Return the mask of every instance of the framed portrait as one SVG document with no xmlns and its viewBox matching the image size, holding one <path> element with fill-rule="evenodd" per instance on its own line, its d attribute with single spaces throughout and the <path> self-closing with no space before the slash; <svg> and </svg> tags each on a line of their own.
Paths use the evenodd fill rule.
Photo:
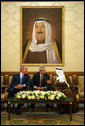
<svg viewBox="0 0 85 126">
<path fill-rule="evenodd" d="M 20 64 L 23 65 L 53 65 L 51 66 L 58 65 L 64 65 L 64 6 L 21 6 L 20 9 Z"/>
</svg>

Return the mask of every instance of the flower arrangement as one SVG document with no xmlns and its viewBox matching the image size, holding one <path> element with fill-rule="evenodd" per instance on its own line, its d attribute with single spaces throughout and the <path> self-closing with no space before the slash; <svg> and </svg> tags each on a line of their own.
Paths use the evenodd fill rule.
<svg viewBox="0 0 85 126">
<path fill-rule="evenodd" d="M 18 99 L 24 99 L 28 100 L 26 99 L 31 100 L 42 100 L 40 99 L 47 100 L 62 100 L 60 99 L 64 100 L 67 99 L 66 95 L 63 93 L 59 91 L 41 91 L 37 90 L 39 91 L 36 90 L 34 91 L 23 91 L 17 92 L 16 96 L 15 94 L 17 100 Z"/>
</svg>

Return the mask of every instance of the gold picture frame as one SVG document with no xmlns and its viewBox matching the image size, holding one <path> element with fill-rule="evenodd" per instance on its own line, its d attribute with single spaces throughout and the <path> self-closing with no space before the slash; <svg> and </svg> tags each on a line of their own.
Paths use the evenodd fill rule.
<svg viewBox="0 0 85 126">
<path fill-rule="evenodd" d="M 20 9 L 20 65 L 38 66 L 42 65 L 49 66 L 63 66 L 65 64 L 64 59 L 65 59 L 64 56 L 65 51 L 64 48 L 64 6 L 21 6 Z M 60 60 L 61 58 L 60 63 L 32 63 L 26 62 L 23 60 L 26 55 L 26 51 L 23 50 L 29 49 L 30 43 L 32 41 L 29 41 L 29 44 L 26 45 L 26 49 L 25 46 L 26 42 L 27 43 L 26 41 L 28 40 L 32 40 L 32 32 L 33 24 L 37 17 L 38 18 L 40 17 L 44 17 L 49 20 L 50 20 L 51 23 L 53 28 L 52 29 L 52 37 L 53 41 L 55 38 L 57 41 L 57 48 L 55 42 L 52 43 L 54 43 L 53 46 L 56 54 L 58 54 L 57 49 L 59 50 Z M 24 53 L 25 51 L 25 55 Z"/>
</svg>

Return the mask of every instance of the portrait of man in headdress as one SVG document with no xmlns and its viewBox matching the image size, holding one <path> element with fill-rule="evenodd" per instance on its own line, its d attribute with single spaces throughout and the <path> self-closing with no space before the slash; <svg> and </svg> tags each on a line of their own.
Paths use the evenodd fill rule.
<svg viewBox="0 0 85 126">
<path fill-rule="evenodd" d="M 29 41 L 27 45 L 24 53 L 23 62 L 28 63 L 50 63 L 48 64 L 53 63 L 61 63 L 61 61 L 59 53 L 57 46 L 56 44 L 55 46 L 55 42 L 56 41 L 52 40 L 51 31 L 51 25 L 47 20 L 43 18 L 41 18 L 37 19 L 34 23 L 33 30 L 32 38 L 32 41 Z"/>
<path fill-rule="evenodd" d="M 33 20 L 32 30 L 32 34 L 31 39 L 28 39 L 24 45 L 23 43 L 23 50 L 22 63 L 31 64 L 43 64 L 41 63 L 46 64 L 58 64 L 62 63 L 62 58 L 61 53 L 59 49 L 59 45 L 58 47 L 56 40 L 52 37 L 52 25 L 50 21 L 45 17 L 37 17 L 39 18 L 35 18 L 34 22 Z"/>
</svg>

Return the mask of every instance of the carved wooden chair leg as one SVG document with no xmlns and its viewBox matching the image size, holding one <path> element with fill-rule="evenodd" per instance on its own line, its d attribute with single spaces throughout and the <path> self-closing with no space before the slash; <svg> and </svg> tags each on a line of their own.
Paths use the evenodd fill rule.
<svg viewBox="0 0 85 126">
<path fill-rule="evenodd" d="M 8 102 L 7 104 L 7 113 L 8 111 Z"/>
<path fill-rule="evenodd" d="M 13 116 L 15 111 L 14 103 L 13 106 Z"/>
<path fill-rule="evenodd" d="M 2 104 L 2 109 L 4 112 L 4 101 Z"/>
</svg>

